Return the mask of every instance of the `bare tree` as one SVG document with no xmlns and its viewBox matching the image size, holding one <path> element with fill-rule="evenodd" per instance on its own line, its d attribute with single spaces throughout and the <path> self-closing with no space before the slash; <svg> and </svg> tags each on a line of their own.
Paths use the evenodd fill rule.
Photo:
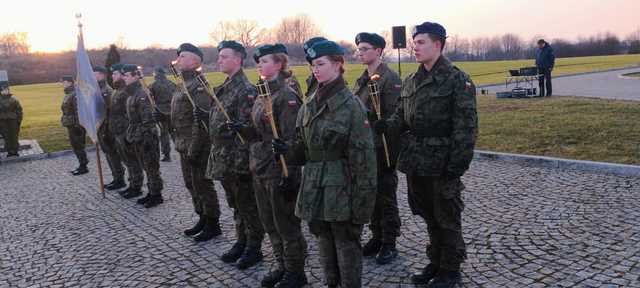
<svg viewBox="0 0 640 288">
<path fill-rule="evenodd" d="M 516 59 L 520 58 L 523 48 L 524 44 L 520 37 L 515 34 L 509 33 L 504 35 L 500 38 L 502 51 L 506 59 Z"/>
<path fill-rule="evenodd" d="M 273 30 L 273 37 L 276 42 L 292 44 L 301 46 L 309 38 L 322 35 L 321 31 L 312 19 L 307 14 L 300 14 L 298 15 L 284 18 Z"/>
<path fill-rule="evenodd" d="M 0 36 L 0 55 L 8 56 L 25 55 L 29 53 L 30 47 L 28 40 L 28 33 L 24 32 L 14 32 L 12 33 L 5 33 Z"/>
<path fill-rule="evenodd" d="M 255 47 L 261 39 L 261 35 L 267 31 L 264 29 L 260 29 L 257 21 L 244 19 L 232 21 L 222 21 L 218 23 L 209 35 L 215 45 L 224 40 L 234 40 L 240 43 L 247 48 Z"/>
<path fill-rule="evenodd" d="M 640 28 L 638 28 L 627 36 L 626 40 L 628 48 L 628 53 L 633 54 L 640 53 Z"/>
</svg>

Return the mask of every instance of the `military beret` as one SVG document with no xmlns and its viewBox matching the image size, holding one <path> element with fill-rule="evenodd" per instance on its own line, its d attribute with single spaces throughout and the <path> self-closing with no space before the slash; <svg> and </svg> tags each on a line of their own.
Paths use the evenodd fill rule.
<svg viewBox="0 0 640 288">
<path fill-rule="evenodd" d="M 0 90 L 8 89 L 9 87 L 10 86 L 8 81 L 0 81 Z"/>
<path fill-rule="evenodd" d="M 177 51 L 177 54 L 180 55 L 180 53 L 185 52 L 190 52 L 196 54 L 198 57 L 199 55 L 200 60 L 203 61 L 203 53 L 199 48 L 194 45 L 190 43 L 184 43 L 180 45 Z"/>
<path fill-rule="evenodd" d="M 371 33 L 363 32 L 358 34 L 357 33 L 355 40 L 356 45 L 357 45 L 362 42 L 368 43 L 375 47 L 376 48 L 380 48 L 384 49 L 386 45 L 386 42 L 384 38 L 379 35 L 375 33 Z"/>
<path fill-rule="evenodd" d="M 425 22 L 417 26 L 416 25 L 412 34 L 412 38 L 415 38 L 416 35 L 424 33 L 428 33 L 434 35 L 436 35 L 443 39 L 447 38 L 445 28 L 441 25 L 437 23 L 429 22 Z"/>
<path fill-rule="evenodd" d="M 235 41 L 231 40 L 224 40 L 219 43 L 217 47 L 217 50 L 219 53 L 222 49 L 229 48 L 233 50 L 242 54 L 242 59 L 246 58 L 247 54 L 245 47 L 241 44 Z"/>
<path fill-rule="evenodd" d="M 165 70 L 161 67 L 155 67 L 154 69 L 154 73 L 160 75 L 164 75 L 166 74 Z"/>
<path fill-rule="evenodd" d="M 108 72 L 108 71 L 105 67 L 101 66 L 94 66 L 93 69 L 94 72 L 99 72 L 105 74 L 109 73 Z"/>
<path fill-rule="evenodd" d="M 255 48 L 254 51 L 253 56 L 254 60 L 256 63 L 258 62 L 260 57 L 271 54 L 282 53 L 286 54 L 288 53 L 286 48 L 283 44 L 277 43 L 273 45 L 271 44 L 265 44 Z"/>
<path fill-rule="evenodd" d="M 121 69 L 123 65 L 124 64 L 119 63 L 111 65 L 110 69 L 112 73 L 118 71 L 116 72 L 120 72 Z"/>
<path fill-rule="evenodd" d="M 128 72 L 132 73 L 138 71 L 138 66 L 137 66 L 133 64 L 122 64 L 122 66 L 120 70 L 121 73 L 123 74 Z"/>
<path fill-rule="evenodd" d="M 63 75 L 61 78 L 62 81 L 74 82 L 74 80 L 73 76 L 69 75 Z"/>
<path fill-rule="evenodd" d="M 310 64 L 314 60 L 320 57 L 328 55 L 345 55 L 345 49 L 339 45 L 335 42 L 327 40 L 323 40 L 325 41 L 320 41 L 312 45 L 307 51 L 306 59 Z"/>
<path fill-rule="evenodd" d="M 320 41 L 325 41 L 329 40 L 323 37 L 315 37 L 308 39 L 303 45 L 303 49 L 306 55 L 307 50 L 316 43 Z"/>
</svg>

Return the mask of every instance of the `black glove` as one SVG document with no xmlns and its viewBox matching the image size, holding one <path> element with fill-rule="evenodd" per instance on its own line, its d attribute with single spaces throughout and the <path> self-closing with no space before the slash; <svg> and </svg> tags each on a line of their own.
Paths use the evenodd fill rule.
<svg viewBox="0 0 640 288">
<path fill-rule="evenodd" d="M 155 110 L 152 112 L 152 116 L 155 122 L 161 122 L 165 120 L 165 115 L 160 112 L 161 111 Z"/>
<path fill-rule="evenodd" d="M 233 120 L 225 122 L 226 127 L 224 128 L 229 131 L 233 131 L 235 133 L 239 133 L 243 130 L 242 129 L 246 128 L 246 125 L 242 123 L 235 121 L 234 122 Z"/>
<path fill-rule="evenodd" d="M 287 153 L 289 149 L 289 145 L 284 141 L 281 139 L 274 139 L 276 138 L 272 139 L 272 150 L 278 159 L 279 155 L 283 155 Z"/>
<path fill-rule="evenodd" d="M 383 134 L 386 130 L 388 127 L 386 120 L 382 119 L 383 120 L 377 120 L 373 123 L 373 127 L 376 134 Z"/>
<path fill-rule="evenodd" d="M 197 108 L 193 110 L 193 117 L 195 121 L 201 121 L 205 123 L 209 123 L 209 113 L 198 108 Z"/>
</svg>

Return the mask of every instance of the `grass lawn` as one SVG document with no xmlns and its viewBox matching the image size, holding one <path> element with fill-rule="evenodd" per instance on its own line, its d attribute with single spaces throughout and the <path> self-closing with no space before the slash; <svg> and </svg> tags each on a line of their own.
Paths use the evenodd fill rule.
<svg viewBox="0 0 640 288">
<path fill-rule="evenodd" d="M 638 129 L 634 130 L 632 123 L 638 123 L 640 112 L 639 104 L 631 102 L 561 98 L 526 100 L 505 100 L 497 101 L 489 96 L 479 96 L 479 107 L 481 131 L 478 148 L 497 151 L 554 156 L 569 158 L 624 163 L 639 163 L 635 145 L 631 141 L 640 139 Z M 13 86 L 12 91 L 20 101 L 26 114 L 22 126 L 20 138 L 37 139 L 45 151 L 57 151 L 69 148 L 66 131 L 60 124 L 60 107 L 63 96 L 61 85 L 56 83 Z M 554 71 L 556 75 L 617 68 L 640 64 L 640 55 L 618 55 L 612 56 L 565 58 L 557 59 Z M 501 83 L 508 70 L 533 65 L 533 59 L 513 61 L 459 62 L 457 65 L 471 75 L 476 84 Z M 345 77 L 349 83 L 353 83 L 363 70 L 364 66 L 356 64 L 348 64 Z M 304 80 L 310 74 L 307 66 L 291 67 L 305 91 L 307 86 Z M 224 74 L 217 72 L 206 74 L 210 82 L 217 85 L 224 80 Z M 417 63 L 402 63 L 403 77 L 417 69 Z M 257 80 L 257 74 L 254 68 L 246 71 L 250 80 Z M 397 69 L 397 64 L 392 63 L 390 68 Z M 151 83 L 152 79 L 147 78 L 146 82 Z"/>
</svg>

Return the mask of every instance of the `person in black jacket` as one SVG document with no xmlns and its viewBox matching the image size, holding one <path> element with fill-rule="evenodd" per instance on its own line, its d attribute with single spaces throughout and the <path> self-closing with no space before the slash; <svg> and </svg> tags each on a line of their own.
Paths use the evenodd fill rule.
<svg viewBox="0 0 640 288">
<path fill-rule="evenodd" d="M 545 83 L 546 85 L 546 96 L 551 96 L 552 94 L 551 72 L 553 69 L 555 62 L 555 57 L 554 52 L 552 48 L 544 39 L 540 39 L 537 43 L 538 47 L 536 50 L 536 66 L 538 70 L 539 78 L 539 84 L 540 96 L 543 97 L 545 96 Z"/>
</svg>

